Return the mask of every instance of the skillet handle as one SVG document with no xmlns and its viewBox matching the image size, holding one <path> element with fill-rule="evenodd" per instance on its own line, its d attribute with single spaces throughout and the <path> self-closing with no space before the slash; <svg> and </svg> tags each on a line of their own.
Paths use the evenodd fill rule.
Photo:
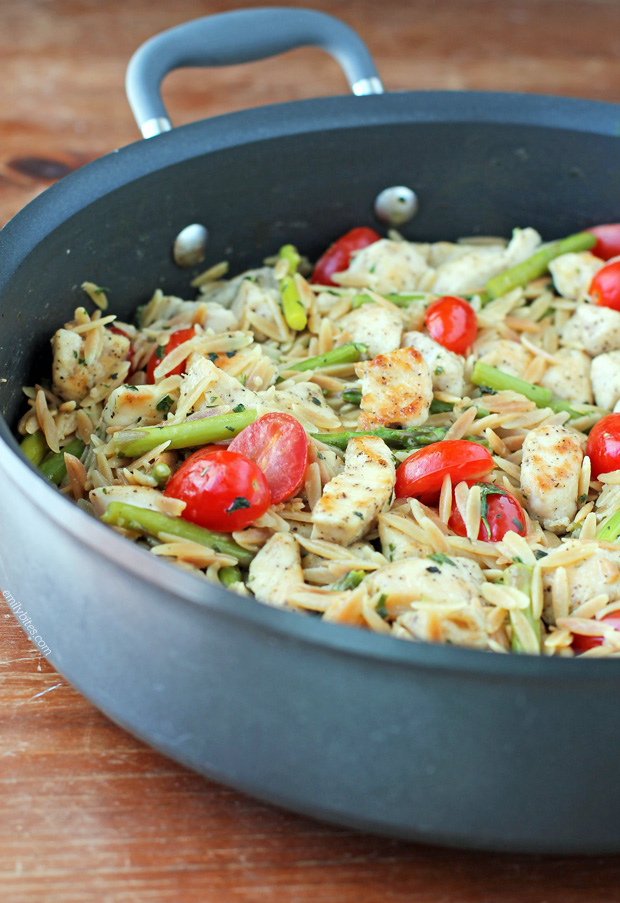
<svg viewBox="0 0 620 903">
<path fill-rule="evenodd" d="M 134 54 L 129 64 L 126 77 L 126 91 L 133 114 L 144 138 L 152 137 L 172 128 L 160 91 L 161 83 L 166 74 L 177 68 L 193 66 L 224 66 L 254 61 L 277 55 L 302 46 L 314 46 L 329 52 L 340 64 L 355 95 L 383 94 L 383 87 L 367 47 L 358 35 L 340 20 L 315 10 L 273 7 L 233 11 L 197 19 L 165 31 L 145 42 Z"/>
</svg>

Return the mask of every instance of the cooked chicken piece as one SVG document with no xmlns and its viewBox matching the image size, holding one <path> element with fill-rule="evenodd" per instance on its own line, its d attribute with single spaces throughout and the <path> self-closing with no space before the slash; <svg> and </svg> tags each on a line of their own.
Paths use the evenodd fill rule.
<svg viewBox="0 0 620 903">
<path fill-rule="evenodd" d="M 93 506 L 96 515 L 100 518 L 110 503 L 114 501 L 152 510 L 173 517 L 180 517 L 187 504 L 177 499 L 164 496 L 162 492 L 157 489 L 142 486 L 120 485 L 114 485 L 93 489 L 89 494 L 89 498 Z"/>
<path fill-rule="evenodd" d="M 507 339 L 486 341 L 474 347 L 474 353 L 481 362 L 495 367 L 513 376 L 524 378 L 525 373 L 532 359 L 532 355 L 520 342 Z"/>
<path fill-rule="evenodd" d="M 142 311 L 140 319 L 143 327 L 147 326 L 151 328 L 175 326 L 187 326 L 198 324 L 205 329 L 213 329 L 214 333 L 223 332 L 237 328 L 237 317 L 223 306 L 214 300 L 204 301 L 187 301 L 174 296 L 166 296 L 161 292 L 156 292 L 151 300 Z"/>
<path fill-rule="evenodd" d="M 242 404 L 247 408 L 255 408 L 260 403 L 257 394 L 247 389 L 234 377 L 215 366 L 213 362 L 201 356 L 193 355 L 188 359 L 188 367 L 182 381 L 175 419 L 183 419 L 187 414 L 222 405 L 236 406 Z"/>
<path fill-rule="evenodd" d="M 523 457 L 521 469 L 521 487 L 529 514 L 540 520 L 545 528 L 556 533 L 563 533 L 577 512 L 579 479 L 583 455 L 580 439 L 576 433 L 562 426 L 541 426 L 529 431 L 523 445 Z"/>
<path fill-rule="evenodd" d="M 226 308 L 232 307 L 239 308 L 235 302 L 241 286 L 246 282 L 251 282 L 264 289 L 278 290 L 278 286 L 271 267 L 262 267 L 247 271 L 234 278 L 227 281 L 208 283 L 200 287 L 200 291 L 206 301 L 218 303 Z"/>
<path fill-rule="evenodd" d="M 405 333 L 403 337 L 403 347 L 412 347 L 421 354 L 429 370 L 431 376 L 433 389 L 437 391 L 445 391 L 462 397 L 465 391 L 464 368 L 465 359 L 460 355 L 451 352 L 424 333 L 413 331 Z"/>
<path fill-rule="evenodd" d="M 121 385 L 111 393 L 102 412 L 101 421 L 104 427 L 112 426 L 116 429 L 133 425 L 147 426 L 156 424 L 165 419 L 167 413 L 178 395 L 178 377 L 172 377 L 157 384 L 136 386 Z"/>
<path fill-rule="evenodd" d="M 589 252 L 580 252 L 561 255 L 550 262 L 549 269 L 556 289 L 559 294 L 566 298 L 582 301 L 588 292 L 593 277 L 604 264 L 602 260 Z"/>
<path fill-rule="evenodd" d="M 357 288 L 369 288 L 381 294 L 404 292 L 420 289 L 427 290 L 429 282 L 433 282 L 434 272 L 428 265 L 425 257 L 415 245 L 405 241 L 394 241 L 382 239 L 357 252 L 353 257 L 347 270 L 332 277 L 333 281 L 341 285 Z"/>
<path fill-rule="evenodd" d="M 399 311 L 384 307 L 375 303 L 366 303 L 359 308 L 348 313 L 338 321 L 338 325 L 349 332 L 352 341 L 365 344 L 371 357 L 397 349 L 400 345 L 403 328 L 403 318 Z"/>
<path fill-rule="evenodd" d="M 355 365 L 356 374 L 360 377 L 362 386 L 361 413 L 359 419 L 359 428 L 365 430 L 385 426 L 398 425 L 406 428 L 422 424 L 427 420 L 429 408 L 433 397 L 432 379 L 428 367 L 420 353 L 413 348 L 403 348 Z"/>
<path fill-rule="evenodd" d="M 590 374 L 596 405 L 609 410 L 613 409 L 616 404 L 620 399 L 620 349 L 596 356 L 592 361 Z"/>
<path fill-rule="evenodd" d="M 87 363 L 85 357 L 84 340 L 80 334 L 71 330 L 59 329 L 52 338 L 53 362 L 53 390 L 61 399 L 80 402 L 94 386 L 104 381 L 119 370 L 119 366 L 123 364 L 129 350 L 130 342 L 127 337 L 102 328 L 102 351 L 94 361 Z"/>
<path fill-rule="evenodd" d="M 258 398 L 265 411 L 279 411 L 287 413 L 296 418 L 308 431 L 315 432 L 319 430 L 342 430 L 341 422 L 332 408 L 327 404 L 320 388 L 315 383 L 305 382 L 287 383 L 285 389 L 272 387 L 267 391 L 259 393 Z"/>
<path fill-rule="evenodd" d="M 216 334 L 224 333 L 233 330 L 237 330 L 238 320 L 234 313 L 216 302 L 202 302 L 198 304 L 197 311 L 192 322 L 201 325 L 205 331 L 211 330 Z"/>
<path fill-rule="evenodd" d="M 483 289 L 489 279 L 525 260 L 535 252 L 541 242 L 540 236 L 533 228 L 514 229 L 512 240 L 505 248 L 500 245 L 484 245 L 466 246 L 463 253 L 455 251 L 455 257 L 446 261 L 438 266 L 434 283 L 431 287 L 436 294 L 451 294 L 468 293 Z"/>
<path fill-rule="evenodd" d="M 437 559 L 428 557 L 408 558 L 391 563 L 369 575 L 363 583 L 370 594 L 380 593 L 384 595 L 386 608 L 393 618 L 405 612 L 416 602 L 433 602 L 438 604 L 456 602 L 471 604 L 480 600 L 480 588 L 485 581 L 483 574 L 478 564 L 466 558 L 451 556 L 445 558 L 437 555 Z"/>
<path fill-rule="evenodd" d="M 581 303 L 563 328 L 560 339 L 562 345 L 584 350 L 592 357 L 611 351 L 620 350 L 620 312 L 609 308 L 587 303 Z"/>
<path fill-rule="evenodd" d="M 249 570 L 248 586 L 259 600 L 275 607 L 288 607 L 288 597 L 292 591 L 300 589 L 304 584 L 304 576 L 301 564 L 300 548 L 294 537 L 286 533 L 275 533 L 252 560 Z"/>
<path fill-rule="evenodd" d="M 564 348 L 555 353 L 556 363 L 549 366 L 540 380 L 540 385 L 549 389 L 560 398 L 569 401 L 591 404 L 593 399 L 592 391 L 590 366 L 591 362 L 589 357 L 584 351 Z"/>
<path fill-rule="evenodd" d="M 580 561 L 573 565 L 566 567 L 569 593 L 569 614 L 573 613 L 576 608 L 599 594 L 608 594 L 610 602 L 620 601 L 620 552 L 603 547 L 597 549 L 593 555 Z M 543 586 L 545 594 L 545 607 L 543 615 L 546 621 L 555 623 L 552 601 L 552 591 L 555 569 L 543 570 Z M 581 546 L 580 540 L 567 540 L 564 545 L 568 548 L 573 544 L 578 550 Z"/>
<path fill-rule="evenodd" d="M 395 467 L 390 449 L 380 438 L 373 436 L 360 436 L 349 440 L 345 457 L 345 470 L 328 482 L 312 513 L 313 529 L 312 538 L 331 541 L 347 546 L 363 537 L 376 524 L 378 515 L 388 506 L 391 500 L 395 481 Z"/>
<path fill-rule="evenodd" d="M 281 342 L 290 335 L 281 310 L 281 296 L 278 288 L 262 287 L 252 281 L 244 280 L 241 284 L 231 307 L 232 312 L 238 319 L 240 328 L 253 331 L 256 342 L 271 338 Z"/>
</svg>

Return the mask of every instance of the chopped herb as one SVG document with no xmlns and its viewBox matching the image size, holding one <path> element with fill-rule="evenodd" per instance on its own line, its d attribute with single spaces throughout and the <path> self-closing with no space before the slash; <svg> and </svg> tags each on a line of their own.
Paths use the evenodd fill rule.
<svg viewBox="0 0 620 903">
<path fill-rule="evenodd" d="M 157 345 L 157 346 L 154 352 L 154 355 L 156 359 L 161 360 L 165 355 L 165 346 L 161 345 Z"/>
<path fill-rule="evenodd" d="M 364 517 L 363 513 L 358 511 L 354 511 L 353 514 L 363 520 L 364 518 Z"/>
<path fill-rule="evenodd" d="M 549 554 L 545 551 L 540 549 L 534 551 L 535 559 L 539 560 L 547 556 Z"/>
<path fill-rule="evenodd" d="M 78 357 L 78 364 L 81 365 L 86 365 L 86 361 L 85 358 Z"/>
<path fill-rule="evenodd" d="M 233 408 L 233 412 L 238 413 L 245 411 L 245 406 L 241 403 L 240 403 Z"/>
<path fill-rule="evenodd" d="M 215 352 L 208 352 L 208 357 L 211 362 L 215 362 L 218 359 L 219 355 Z"/>
<path fill-rule="evenodd" d="M 112 380 L 114 380 L 118 378 L 118 373 L 116 372 L 111 374 L 110 373 L 109 378 Z"/>
<path fill-rule="evenodd" d="M 166 395 L 160 399 L 156 406 L 157 410 L 165 413 L 169 411 L 173 404 L 173 399 L 168 395 Z"/>
<path fill-rule="evenodd" d="M 388 617 L 388 613 L 386 605 L 387 599 L 387 595 L 381 594 L 375 607 L 376 612 L 381 618 L 385 619 Z"/>
<path fill-rule="evenodd" d="M 441 573 L 440 568 L 435 566 L 431 566 L 426 568 L 427 572 L 432 573 Z"/>
<path fill-rule="evenodd" d="M 357 587 L 364 578 L 366 573 L 362 571 L 351 570 L 340 578 L 330 587 L 331 591 L 338 591 L 351 590 Z"/>
<path fill-rule="evenodd" d="M 316 405 L 320 406 L 321 404 L 321 400 L 315 396 L 311 396 L 311 401 Z"/>
<path fill-rule="evenodd" d="M 237 496 L 229 508 L 225 509 L 226 513 L 230 515 L 231 514 L 238 510 L 250 508 L 251 504 L 248 499 L 242 496 Z"/>
<path fill-rule="evenodd" d="M 78 359 L 78 354 L 76 350 L 74 350 L 73 353 L 74 358 Z"/>
<path fill-rule="evenodd" d="M 440 366 L 437 366 L 434 371 L 434 373 L 436 376 L 440 375 L 444 373 L 444 368 Z"/>
<path fill-rule="evenodd" d="M 524 530 L 524 526 L 523 524 L 518 518 L 514 517 L 512 520 L 513 524 L 516 526 L 517 530 L 522 532 Z"/>
<path fill-rule="evenodd" d="M 588 497 L 588 495 L 587 494 L 583 494 L 579 496 L 578 503 L 581 504 L 585 503 Z"/>
<path fill-rule="evenodd" d="M 225 352 L 227 358 L 233 358 L 237 353 L 236 349 L 231 351 L 229 351 Z"/>
<path fill-rule="evenodd" d="M 233 433 L 235 432 L 235 428 L 232 426 L 226 426 L 225 428 L 229 431 L 233 432 Z"/>
<path fill-rule="evenodd" d="M 456 566 L 455 562 L 451 559 L 444 553 L 433 553 L 426 556 L 438 564 L 448 564 L 452 566 Z"/>
<path fill-rule="evenodd" d="M 134 391 L 139 391 L 139 387 L 134 385 L 125 384 L 124 387 L 129 390 Z"/>
</svg>

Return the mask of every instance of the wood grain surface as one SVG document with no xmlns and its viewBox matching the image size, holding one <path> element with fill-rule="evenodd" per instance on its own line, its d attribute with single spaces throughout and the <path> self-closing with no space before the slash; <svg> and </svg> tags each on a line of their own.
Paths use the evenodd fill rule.
<svg viewBox="0 0 620 903">
<path fill-rule="evenodd" d="M 336 829 L 263 805 L 190 773 L 136 741 L 94 709 L 36 652 L 5 603 L 0 601 L 0 902 L 5 903 L 186 903 L 230 901 L 413 903 L 607 903 L 620 900 L 620 858 L 536 857 L 479 854 L 424 847 Z M 0 223 L 6 220 L 60 176 L 139 137 L 124 97 L 124 69 L 133 50 L 150 35 L 186 20 L 244 5 L 190 0 L 169 3 L 143 0 L 0 0 Z M 431 88 L 513 90 L 620 101 L 620 6 L 616 0 L 331 0 L 314 0 L 312 5 L 341 17 L 358 30 L 371 48 L 387 89 Z M 244 107 L 346 91 L 345 81 L 336 64 L 315 50 L 298 50 L 279 59 L 218 71 L 185 70 L 166 79 L 164 94 L 175 124 Z"/>
</svg>

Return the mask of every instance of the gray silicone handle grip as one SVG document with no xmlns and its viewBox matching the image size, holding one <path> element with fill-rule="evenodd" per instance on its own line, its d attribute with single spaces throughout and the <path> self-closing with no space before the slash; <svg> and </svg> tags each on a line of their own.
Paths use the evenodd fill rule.
<svg viewBox="0 0 620 903">
<path fill-rule="evenodd" d="M 355 94 L 378 94 L 384 91 L 368 49 L 359 36 L 340 20 L 315 10 L 272 7 L 232 11 L 195 20 L 165 31 L 144 43 L 133 56 L 127 70 L 126 89 L 131 109 L 144 137 L 151 137 L 172 127 L 161 97 L 160 86 L 166 74 L 177 68 L 193 66 L 225 66 L 260 60 L 303 46 L 315 46 L 331 54 L 340 64 Z"/>
</svg>

